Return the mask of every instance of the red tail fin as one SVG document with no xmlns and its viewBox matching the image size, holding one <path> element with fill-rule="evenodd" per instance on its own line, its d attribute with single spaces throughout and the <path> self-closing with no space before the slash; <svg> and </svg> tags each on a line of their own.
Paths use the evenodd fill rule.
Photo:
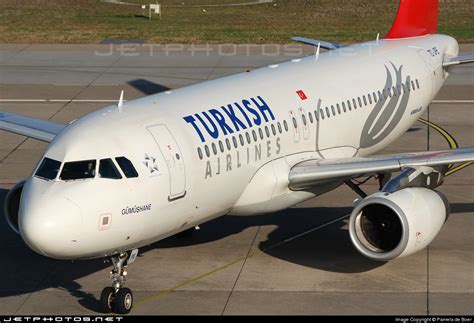
<svg viewBox="0 0 474 323">
<path fill-rule="evenodd" d="M 389 32 L 385 37 L 387 39 L 403 38 L 420 36 L 428 34 L 432 34 L 436 33 L 438 17 L 438 0 L 400 0 L 400 3 L 396 19 L 392 27 Z"/>
</svg>

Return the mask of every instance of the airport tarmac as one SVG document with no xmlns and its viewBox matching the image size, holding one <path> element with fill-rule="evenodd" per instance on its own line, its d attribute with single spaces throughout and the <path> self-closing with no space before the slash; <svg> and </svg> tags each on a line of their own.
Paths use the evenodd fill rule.
<svg viewBox="0 0 474 323">
<path fill-rule="evenodd" d="M 130 266 L 127 284 L 134 292 L 135 300 L 134 314 L 401 314 L 474 314 L 474 165 L 449 175 L 440 189 L 451 202 L 451 216 L 431 245 L 417 254 L 387 263 L 373 262 L 358 254 L 349 240 L 346 218 L 356 195 L 345 186 L 293 208 L 272 214 L 252 216 L 225 216 L 205 224 L 189 238 L 172 237 L 143 249 L 135 263 Z M 4 45 L 0 47 L 0 110 L 66 123 L 117 100 L 123 88 L 128 99 L 188 85 L 314 53 L 312 47 L 295 45 L 186 45 Z M 48 259 L 34 253 L 8 227 L 3 215 L 3 200 L 9 188 L 31 173 L 47 145 L 39 141 L 0 131 L 0 278 L 0 314 L 98 314 L 98 298 L 103 287 L 108 286 L 110 265 L 101 260 L 68 262 Z M 474 147 L 474 65 L 456 68 L 425 116 L 434 126 L 419 122 L 383 153 L 444 149 L 449 149 L 449 141 L 434 128 L 440 127 L 449 133 L 461 147 Z M 461 53 L 474 53 L 474 44 L 461 45 Z M 363 187 L 371 193 L 378 188 L 371 182 Z"/>
</svg>

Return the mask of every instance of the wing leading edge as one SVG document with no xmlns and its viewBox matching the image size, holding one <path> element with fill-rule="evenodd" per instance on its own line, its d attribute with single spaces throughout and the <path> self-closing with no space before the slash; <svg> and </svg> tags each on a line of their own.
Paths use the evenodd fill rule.
<svg viewBox="0 0 474 323">
<path fill-rule="evenodd" d="M 302 37 L 297 36 L 299 37 L 292 37 L 291 40 L 308 45 L 315 46 L 316 48 L 319 44 L 320 48 L 331 50 L 336 49 L 342 47 L 342 45 L 337 43 L 332 42 L 328 42 L 319 40 Z"/>
<path fill-rule="evenodd" d="M 50 121 L 38 119 L 10 113 L 0 112 L 0 130 L 4 130 L 47 142 L 51 142 L 54 138 L 61 130 L 65 128 L 65 125 Z"/>
<path fill-rule="evenodd" d="M 329 159 L 311 160 L 305 161 L 296 165 L 290 170 L 289 177 L 290 188 L 294 190 L 301 190 L 322 183 L 335 180 L 345 180 L 363 176 L 372 175 L 379 173 L 389 173 L 399 171 L 406 167 L 432 166 L 432 167 L 465 162 L 474 161 L 474 147 L 472 148 L 467 148 L 439 151 L 432 151 L 402 154 L 384 155 L 369 157 L 348 158 L 340 159 Z"/>
</svg>

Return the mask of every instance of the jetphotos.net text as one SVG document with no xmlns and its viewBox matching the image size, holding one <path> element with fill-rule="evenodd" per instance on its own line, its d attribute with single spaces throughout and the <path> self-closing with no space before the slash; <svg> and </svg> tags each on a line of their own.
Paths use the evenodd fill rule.
<svg viewBox="0 0 474 323">
<path fill-rule="evenodd" d="M 39 323 L 46 322 L 121 322 L 123 319 L 123 317 L 117 316 L 96 316 L 98 317 L 90 316 L 4 316 L 0 318 L 0 322 L 10 323 L 23 322 L 35 322 Z"/>
</svg>

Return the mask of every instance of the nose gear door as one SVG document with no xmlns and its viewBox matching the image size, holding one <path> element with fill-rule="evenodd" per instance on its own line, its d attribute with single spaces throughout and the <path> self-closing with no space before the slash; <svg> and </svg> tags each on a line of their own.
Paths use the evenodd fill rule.
<svg viewBox="0 0 474 323">
<path fill-rule="evenodd" d="M 168 199 L 171 201 L 185 196 L 186 192 L 186 181 L 185 166 L 180 149 L 174 137 L 168 129 L 166 125 L 160 124 L 148 127 L 147 128 L 154 139 L 160 150 L 166 162 L 168 170 L 170 187 L 170 194 Z"/>
</svg>

